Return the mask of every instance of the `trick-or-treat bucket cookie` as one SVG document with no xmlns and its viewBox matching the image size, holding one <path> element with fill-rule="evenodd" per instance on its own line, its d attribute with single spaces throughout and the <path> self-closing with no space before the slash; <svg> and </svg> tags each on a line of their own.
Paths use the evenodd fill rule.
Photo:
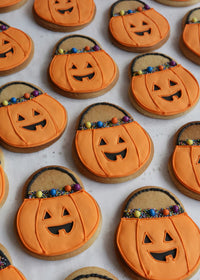
<svg viewBox="0 0 200 280">
<path fill-rule="evenodd" d="M 136 190 L 129 196 L 126 202 L 121 220 L 117 231 L 116 240 L 118 249 L 124 261 L 139 279 L 166 280 L 178 280 L 189 279 L 195 273 L 199 266 L 200 262 L 200 233 L 199 229 L 192 219 L 189 217 L 180 201 L 170 192 L 160 187 L 144 187 Z"/>
<path fill-rule="evenodd" d="M 179 7 L 189 6 L 195 4 L 199 2 L 199 0 L 154 0 L 162 4 L 170 6 Z"/>
<path fill-rule="evenodd" d="M 26 250 L 33 256 L 49 260 L 62 259 L 74 256 L 85 250 L 94 242 L 98 235 L 101 227 L 101 213 L 98 204 L 90 194 L 86 192 L 81 181 L 75 173 L 64 167 L 58 166 L 49 166 L 40 169 L 30 176 L 25 185 L 24 190 L 24 200 L 18 211 L 17 215 L 16 224 L 19 237 Z"/>
<path fill-rule="evenodd" d="M 26 0 L 1 0 L 0 3 L 0 13 L 7 12 L 14 10 L 20 7 L 26 3 L 28 1 Z"/>
<path fill-rule="evenodd" d="M 63 133 L 67 123 L 67 114 L 65 109 L 57 100 L 46 94 L 43 90 L 32 84 L 18 81 L 3 85 L 0 89 L 0 144 L 9 150 L 16 152 L 32 152 L 40 150 L 54 143 Z"/>
<path fill-rule="evenodd" d="M 141 1 L 135 0 L 121 0 L 114 3 L 111 7 L 109 26 L 109 30 L 113 43 L 119 47 L 127 51 L 138 52 L 144 52 L 151 51 L 160 47 L 166 42 L 169 36 L 170 32 L 170 27 L 167 19 L 148 5 Z"/>
<path fill-rule="evenodd" d="M 183 24 L 183 31 L 180 40 L 180 47 L 184 55 L 188 58 L 195 63 L 200 65 L 200 41 L 199 37 L 200 27 L 200 8 L 196 8 L 187 13 L 188 14 L 184 17 Z"/>
<path fill-rule="evenodd" d="M 149 135 L 131 116 L 128 112 L 116 105 L 104 102 L 100 103 L 92 104 L 83 111 L 80 117 L 74 141 L 75 142 L 74 147 L 75 152 L 74 155 L 75 161 L 83 174 L 97 181 L 105 183 L 119 183 L 131 179 L 140 175 L 147 168 L 151 161 L 153 156 L 153 144 Z"/>
<path fill-rule="evenodd" d="M 186 195 L 190 197 L 195 199 L 200 200 L 200 121 L 196 121 L 192 122 L 186 124 L 180 128 L 176 134 L 175 141 L 175 145 L 174 149 L 173 154 L 169 161 L 169 171 L 172 178 L 178 189 Z"/>
<path fill-rule="evenodd" d="M 161 53 L 149 53 L 137 56 L 131 63 L 130 68 L 131 80 L 129 93 L 130 99 L 134 107 L 140 112 L 150 117 L 156 118 L 167 119 L 179 117 L 192 109 L 199 99 L 199 84 L 195 77 L 186 69 L 171 58 Z"/>
<path fill-rule="evenodd" d="M 34 48 L 32 39 L 25 33 L 21 30 L 11 27 L 5 23 L 1 21 L 0 22 L 0 38 L 1 42 L 0 47 L 0 76 L 6 75 L 19 71 L 27 66 L 28 64 L 31 60 L 33 56 Z"/>
<path fill-rule="evenodd" d="M 96 41 L 91 38 L 81 35 L 70 35 L 59 41 L 56 47 L 54 55 L 49 67 L 49 75 L 53 86 L 57 92 L 65 96 L 73 98 L 78 98 L 82 99 L 95 97 L 103 94 L 112 88 L 115 84 L 118 78 L 118 68 L 113 59 L 101 47 Z"/>
<path fill-rule="evenodd" d="M 7 197 L 8 193 L 9 185 L 8 181 L 7 176 L 4 171 L 4 156 L 2 151 L 0 148 L 0 208 L 3 205 Z"/>
<path fill-rule="evenodd" d="M 69 32 L 77 30 L 82 28 L 89 24 L 93 20 L 96 11 L 95 4 L 93 0 L 72 0 L 68 1 L 64 0 L 55 1 L 49 0 L 34 0 L 33 13 L 36 20 L 40 25 L 46 28 L 54 31 Z"/>
<path fill-rule="evenodd" d="M 9 254 L 5 248 L 1 243 L 0 245 L 0 279 L 3 280 L 26 280 L 26 279 L 23 275 L 17 268 L 13 266 L 11 259 L 11 258 L 9 255 Z"/>
<path fill-rule="evenodd" d="M 118 280 L 115 276 L 106 270 L 102 268 L 96 267 L 84 267 L 70 274 L 65 280 L 82 280 L 86 279 L 93 280 L 98 280 L 102 279 L 107 280 Z"/>
</svg>

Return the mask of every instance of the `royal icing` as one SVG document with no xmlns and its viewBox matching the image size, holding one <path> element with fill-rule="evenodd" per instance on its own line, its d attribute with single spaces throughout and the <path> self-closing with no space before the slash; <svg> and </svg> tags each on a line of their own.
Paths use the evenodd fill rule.
<svg viewBox="0 0 200 280">
<path fill-rule="evenodd" d="M 4 197 L 5 193 L 5 177 L 3 169 L 1 165 L 0 166 L 0 203 L 1 203 Z"/>
<path fill-rule="evenodd" d="M 133 70 L 134 66 L 138 59 L 145 59 L 145 56 L 151 55 L 149 56 L 161 57 L 164 55 L 160 54 L 150 54 L 150 53 L 138 57 L 134 60 L 131 67 L 132 71 L 131 90 L 131 95 L 139 106 L 146 111 L 156 115 L 165 116 L 171 116 L 179 114 L 184 112 L 188 110 L 195 105 L 199 98 L 199 86 L 197 81 L 193 75 L 186 69 L 179 64 L 171 65 L 167 68 L 158 69 L 158 70 L 144 74 L 141 68 L 141 73 L 135 75 Z M 148 68 L 153 68 L 149 66 Z M 171 60 L 169 57 L 169 61 Z"/>
<path fill-rule="evenodd" d="M 33 44 L 31 38 L 21 30 L 11 27 L 6 24 L 2 22 L 0 22 L 0 39 L 2 43 L 0 47 L 0 72 L 3 72 L 11 70 L 20 66 L 24 64 L 31 55 Z"/>
<path fill-rule="evenodd" d="M 17 4 L 23 1 L 24 0 L 1 0 L 0 7 L 0 8 L 9 7 L 13 5 Z"/>
</svg>

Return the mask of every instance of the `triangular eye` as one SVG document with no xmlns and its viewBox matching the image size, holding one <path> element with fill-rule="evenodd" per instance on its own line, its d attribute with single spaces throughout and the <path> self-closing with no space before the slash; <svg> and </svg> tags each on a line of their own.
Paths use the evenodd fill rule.
<svg viewBox="0 0 200 280">
<path fill-rule="evenodd" d="M 44 218 L 44 219 L 48 219 L 52 217 L 51 216 L 48 212 L 46 212 Z"/>
<path fill-rule="evenodd" d="M 173 240 L 171 236 L 167 233 L 166 233 L 165 237 L 165 241 L 172 241 Z"/>
<path fill-rule="evenodd" d="M 25 120 L 23 119 L 25 118 L 20 115 L 18 115 L 18 121 L 20 121 Z"/>
<path fill-rule="evenodd" d="M 34 111 L 34 115 L 37 116 L 35 115 L 40 115 L 40 113 L 36 111 Z"/>
<path fill-rule="evenodd" d="M 144 243 L 152 243 L 152 242 L 146 233 L 144 240 Z"/>
<path fill-rule="evenodd" d="M 199 156 L 198 161 L 197 163 L 200 164 L 200 158 Z"/>
<path fill-rule="evenodd" d="M 72 68 L 73 69 L 77 69 L 77 68 L 73 63 Z"/>
<path fill-rule="evenodd" d="M 4 44 L 8 44 L 9 42 L 10 41 L 4 40 Z"/>
<path fill-rule="evenodd" d="M 56 0 L 55 3 L 56 4 L 58 4 L 60 2 Z"/>
<path fill-rule="evenodd" d="M 132 28 L 136 27 L 132 24 L 129 26 Z"/>
<path fill-rule="evenodd" d="M 69 215 L 69 213 L 66 208 L 63 213 L 63 216 L 65 216 Z"/>
<path fill-rule="evenodd" d="M 106 143 L 103 139 L 103 137 L 100 142 L 100 145 L 106 145 Z"/>
<path fill-rule="evenodd" d="M 88 62 L 87 68 L 92 68 L 92 65 L 89 63 Z"/>
<path fill-rule="evenodd" d="M 147 25 L 147 23 L 143 21 L 142 25 Z"/>
<path fill-rule="evenodd" d="M 177 84 L 177 83 L 170 80 L 170 86 L 173 86 Z"/>
<path fill-rule="evenodd" d="M 160 87 L 156 85 L 154 85 L 154 91 L 159 90 L 160 90 Z"/>
<path fill-rule="evenodd" d="M 119 143 L 124 143 L 125 142 L 120 136 L 119 139 Z"/>
</svg>

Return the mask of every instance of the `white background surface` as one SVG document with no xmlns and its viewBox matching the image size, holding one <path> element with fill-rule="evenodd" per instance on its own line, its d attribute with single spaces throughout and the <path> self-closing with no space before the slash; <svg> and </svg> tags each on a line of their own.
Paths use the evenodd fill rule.
<svg viewBox="0 0 200 280">
<path fill-rule="evenodd" d="M 188 114 L 172 120 L 161 120 L 148 118 L 137 112 L 132 106 L 128 97 L 129 80 L 128 75 L 128 65 L 137 54 L 121 50 L 112 45 L 108 35 L 108 18 L 109 8 L 114 1 L 108 0 L 95 0 L 97 9 L 95 18 L 91 24 L 83 29 L 73 33 L 87 35 L 97 40 L 102 46 L 114 59 L 119 67 L 120 75 L 118 82 L 111 91 L 100 97 L 86 100 L 75 100 L 63 97 L 53 91 L 48 83 L 47 72 L 54 46 L 58 40 L 67 35 L 66 33 L 55 32 L 44 29 L 35 22 L 32 13 L 33 0 L 29 0 L 24 6 L 17 10 L 8 13 L 0 14 L 0 19 L 10 25 L 23 30 L 31 36 L 35 45 L 35 53 L 32 61 L 25 69 L 15 74 L 0 78 L 0 85 L 13 81 L 19 80 L 32 83 L 40 87 L 63 104 L 68 112 L 69 119 L 67 128 L 61 138 L 51 146 L 41 151 L 30 154 L 23 154 L 13 153 L 3 149 L 5 158 L 5 170 L 8 176 L 10 185 L 9 194 L 6 202 L 0 210 L 0 241 L 8 250 L 16 267 L 20 269 L 28 280 L 42 279 L 47 280 L 63 280 L 72 272 L 84 266 L 99 266 L 108 270 L 121 280 L 131 279 L 125 273 L 115 254 L 115 231 L 120 220 L 121 205 L 129 194 L 138 187 L 152 185 L 164 187 L 176 194 L 183 203 L 188 213 L 200 227 L 199 211 L 200 203 L 185 196 L 178 191 L 170 179 L 167 169 L 168 159 L 173 150 L 173 136 L 180 126 L 190 121 L 200 120 L 199 115 L 200 103 Z M 69 259 L 58 261 L 50 261 L 40 260 L 27 254 L 20 245 L 15 230 L 15 219 L 16 213 L 22 201 L 22 190 L 24 182 L 34 171 L 46 165 L 63 165 L 75 171 L 81 178 L 86 189 L 97 201 L 102 211 L 103 221 L 102 229 L 98 238 L 92 246 L 81 254 Z M 119 105 L 128 111 L 148 132 L 153 140 L 155 151 L 152 162 L 146 171 L 136 179 L 120 184 L 106 184 L 98 183 L 88 179 L 78 172 L 73 160 L 71 152 L 72 143 L 75 132 L 75 126 L 76 120 L 82 109 L 91 104 L 106 101 Z M 198 4 L 188 7 L 177 8 L 165 6 L 153 1 L 147 0 L 145 2 L 162 14 L 168 19 L 171 27 L 171 34 L 169 40 L 158 51 L 167 54 L 192 72 L 200 83 L 199 67 L 184 57 L 180 51 L 178 44 L 181 31 L 181 22 L 184 15 L 191 9 L 198 7 Z M 200 270 L 190 279 L 195 280 L 200 280 Z"/>
</svg>

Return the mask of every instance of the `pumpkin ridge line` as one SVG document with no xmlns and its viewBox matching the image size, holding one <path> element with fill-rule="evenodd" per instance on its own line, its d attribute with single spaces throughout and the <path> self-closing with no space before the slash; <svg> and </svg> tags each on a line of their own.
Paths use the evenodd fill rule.
<svg viewBox="0 0 200 280">
<path fill-rule="evenodd" d="M 39 198 L 39 203 L 37 209 L 35 217 L 35 235 L 38 241 L 39 245 L 41 249 L 45 256 L 46 252 L 47 253 L 45 249 L 43 248 L 41 240 L 39 238 L 38 227 L 38 223 L 39 209 L 40 209 L 42 200 L 40 199 Z"/>
<path fill-rule="evenodd" d="M 5 180 L 4 171 L 2 167 L 1 166 L 0 164 L 0 174 L 1 180 L 0 180 L 2 183 L 0 186 L 0 203 L 3 198 L 5 193 Z"/>
<path fill-rule="evenodd" d="M 149 88 L 147 84 L 147 80 L 148 76 L 146 73 L 144 77 L 145 77 L 145 86 L 148 92 L 148 94 L 150 98 L 153 103 L 157 108 L 156 112 L 157 110 L 162 113 L 160 108 L 158 104 L 156 102 L 151 95 Z M 140 104 L 144 106 L 144 109 L 145 107 L 148 111 L 148 106 L 146 106 L 141 103 Z"/>
<path fill-rule="evenodd" d="M 190 153 L 190 157 L 192 165 L 192 169 L 194 173 L 197 184 L 200 186 L 198 179 L 198 175 L 197 177 L 196 171 L 194 167 L 195 164 L 193 160 L 192 153 L 194 149 L 193 145 L 192 147 L 191 145 Z"/>
<path fill-rule="evenodd" d="M 48 2 L 48 10 L 53 21 L 55 22 L 55 20 L 52 14 L 50 6 L 50 2 L 48 0 L 47 4 Z M 38 15 L 39 17 L 41 16 L 39 15 Z M 44 20 L 45 20 L 45 19 L 44 18 Z"/>
<path fill-rule="evenodd" d="M 69 59 L 69 55 L 67 55 L 64 67 L 65 78 L 68 83 L 70 86 L 72 91 L 74 91 L 75 90 L 72 85 L 68 77 L 67 72 L 67 67 Z M 66 81 L 65 84 L 66 86 Z"/>
<path fill-rule="evenodd" d="M 104 88 L 105 87 L 105 83 L 102 68 L 101 70 L 101 65 L 99 64 L 97 60 L 93 54 L 94 53 L 90 53 L 93 58 L 97 64 L 99 69 L 101 73 L 102 80 L 101 87 L 100 87 L 96 90 L 102 89 L 102 86 Z"/>
<path fill-rule="evenodd" d="M 122 19 L 122 21 L 124 28 L 125 29 L 127 34 L 131 41 L 133 41 L 136 45 L 137 46 L 138 46 L 137 41 L 136 43 L 130 35 L 127 28 L 126 29 L 126 25 L 125 25 L 123 16 L 121 17 Z M 124 41 L 120 42 L 123 43 L 123 42 Z"/>
<path fill-rule="evenodd" d="M 138 219 L 137 221 L 136 228 L 136 248 L 139 261 L 142 269 L 145 275 L 145 277 L 148 277 L 147 270 L 146 272 L 145 267 L 143 263 L 142 264 L 142 259 L 140 254 L 139 245 L 140 247 L 139 242 L 139 225 L 141 222 L 142 221 Z"/>
</svg>

